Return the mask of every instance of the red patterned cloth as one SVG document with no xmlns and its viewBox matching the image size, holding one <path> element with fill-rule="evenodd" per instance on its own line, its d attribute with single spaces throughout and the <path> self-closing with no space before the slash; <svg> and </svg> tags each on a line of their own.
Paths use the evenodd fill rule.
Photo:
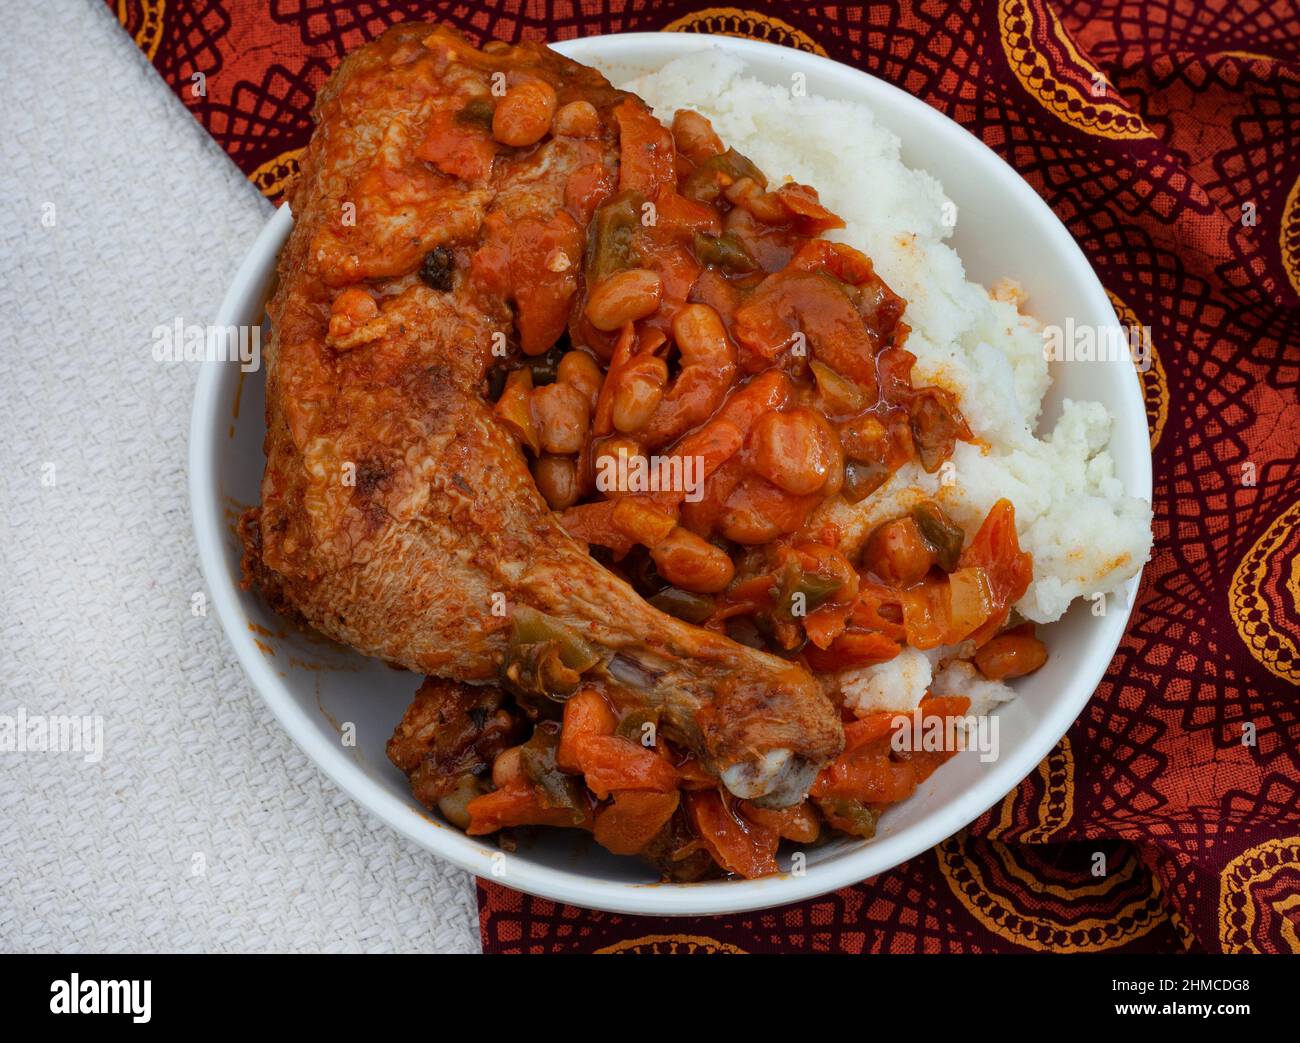
<svg viewBox="0 0 1300 1043">
<path fill-rule="evenodd" d="M 1041 767 L 969 829 L 888 873 L 828 897 L 768 912 L 686 923 L 594 913 L 480 885 L 482 935 L 486 951 L 895 951 L 1300 950 L 1300 604 L 1300 404 L 1300 12 L 1295 3 L 1254 0 L 1000 0 L 827 6 L 795 3 L 706 8 L 677 0 L 484 0 L 478 3 L 396 0 L 108 0 L 124 25 L 186 105 L 264 193 L 277 196 L 309 135 L 313 93 L 344 54 L 400 20 L 441 18 L 476 39 L 554 39 L 620 31 L 675 30 L 739 34 L 821 53 L 898 85 L 965 125 L 1008 160 L 1049 203 L 1085 249 L 1124 320 L 1151 328 L 1157 363 L 1143 376 L 1155 466 L 1155 555 L 1148 566 L 1128 634 L 1090 705 Z M 1106 853 L 1110 871 L 1099 880 L 1089 872 L 1095 851 Z M 1256 745 L 1242 744 L 1246 725 L 1254 726 Z"/>
</svg>

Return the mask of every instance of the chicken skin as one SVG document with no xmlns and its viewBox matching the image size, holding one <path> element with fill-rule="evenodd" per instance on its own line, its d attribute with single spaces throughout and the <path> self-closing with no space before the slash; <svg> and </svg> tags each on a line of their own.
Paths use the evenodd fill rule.
<svg viewBox="0 0 1300 1043">
<path fill-rule="evenodd" d="M 653 709 L 666 736 L 688 750 L 737 797 L 774 807 L 796 803 L 844 744 L 839 715 L 806 668 L 656 610 L 572 536 L 539 492 L 519 441 L 495 413 L 487 392 L 490 370 L 505 359 L 537 355 L 583 323 L 584 255 L 595 209 L 633 175 L 619 146 L 621 128 L 651 116 L 638 98 L 612 88 L 599 74 L 537 45 L 475 49 L 449 30 L 408 23 L 347 57 L 317 98 L 315 131 L 290 198 L 296 226 L 281 259 L 267 360 L 266 466 L 259 506 L 243 522 L 247 574 L 277 607 L 358 651 L 428 675 L 474 685 L 498 681 L 523 618 L 575 635 L 594 655 L 581 674 L 621 710 Z M 533 100 L 517 93 L 517 124 L 492 127 L 494 102 L 523 83 L 547 84 Z M 538 108 L 546 118 L 546 132 L 529 141 Z"/>
</svg>

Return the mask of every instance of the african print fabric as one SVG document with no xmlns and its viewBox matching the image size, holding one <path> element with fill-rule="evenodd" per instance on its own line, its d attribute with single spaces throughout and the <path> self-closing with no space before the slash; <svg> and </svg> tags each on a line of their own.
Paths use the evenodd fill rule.
<svg viewBox="0 0 1300 1043">
<path fill-rule="evenodd" d="M 816 52 L 891 82 L 960 122 L 1005 158 L 1053 208 L 1091 260 L 1124 322 L 1150 328 L 1155 363 L 1142 375 L 1154 462 L 1155 543 L 1127 634 L 1092 702 L 1038 770 L 968 829 L 886 874 L 827 897 L 760 913 L 688 922 L 601 914 L 539 900 L 484 882 L 478 892 L 486 951 L 873 952 L 1300 950 L 1300 626 L 1300 402 L 1300 6 L 1259 0 L 985 0 L 826 5 L 795 3 L 708 7 L 676 0 L 486 0 L 476 3 L 396 0 L 108 0 L 121 21 L 186 106 L 265 195 L 278 198 L 310 134 L 313 95 L 343 55 L 401 20 L 443 20 L 478 42 L 659 30 L 740 35 Z M 1104 878 L 1090 873 L 1098 851 L 1108 859 Z"/>
</svg>

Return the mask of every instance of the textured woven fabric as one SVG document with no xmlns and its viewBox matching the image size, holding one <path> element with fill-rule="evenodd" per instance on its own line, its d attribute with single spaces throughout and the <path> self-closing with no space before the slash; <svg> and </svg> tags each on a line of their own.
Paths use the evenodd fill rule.
<svg viewBox="0 0 1300 1043">
<path fill-rule="evenodd" d="M 191 595 L 203 589 L 189 520 L 185 454 L 196 367 L 154 363 L 149 334 L 159 322 L 207 322 L 271 208 L 183 110 L 101 3 L 8 4 L 0 48 L 0 266 L 0 442 L 6 451 L 0 471 L 0 716 L 99 715 L 103 725 L 103 758 L 89 764 L 79 752 L 0 752 L 0 951 L 186 951 L 478 950 L 471 878 L 410 845 L 348 799 L 299 752 L 248 685 L 214 616 L 192 616 Z"/>
<path fill-rule="evenodd" d="M 396 21 L 442 17 L 475 39 L 554 38 L 633 30 L 682 30 L 740 34 L 822 53 L 886 79 L 949 114 L 1002 154 L 1047 200 L 1089 254 L 1123 321 L 1152 329 L 1155 364 L 1143 376 L 1155 460 L 1155 549 L 1125 641 L 1091 704 L 1038 771 L 971 828 L 894 871 L 830 897 L 782 910 L 692 924 L 593 914 L 481 885 L 480 900 L 484 946 L 493 950 L 694 949 L 876 951 L 1300 950 L 1300 728 L 1296 698 L 1300 672 L 1300 504 L 1297 316 L 1300 312 L 1300 11 L 1292 0 L 1008 0 L 840 5 L 794 3 L 712 7 L 675 0 L 572 0 L 564 3 L 281 0 L 269 5 L 203 0 L 177 10 L 160 0 L 112 0 L 124 24 L 193 113 L 268 196 L 278 195 L 310 131 L 310 98 L 340 57 Z M 1109 870 L 1100 880 L 1090 873 L 1098 852 Z"/>
</svg>

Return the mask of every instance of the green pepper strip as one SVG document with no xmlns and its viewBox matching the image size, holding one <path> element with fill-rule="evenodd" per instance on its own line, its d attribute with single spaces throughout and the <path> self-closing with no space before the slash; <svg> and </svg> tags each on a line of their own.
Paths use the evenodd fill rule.
<svg viewBox="0 0 1300 1043">
<path fill-rule="evenodd" d="M 635 233 L 640 224 L 642 206 L 646 200 L 638 192 L 626 191 L 611 198 L 598 208 L 591 222 L 587 268 L 587 286 L 593 287 L 613 272 L 639 266 L 640 259 L 634 245 Z"/>
<path fill-rule="evenodd" d="M 741 240 L 733 233 L 729 232 L 717 237 L 696 231 L 693 240 L 693 245 L 696 258 L 703 264 L 725 269 L 738 273 L 746 273 L 756 271 L 758 266 Z"/>
<path fill-rule="evenodd" d="M 811 614 L 841 588 L 843 581 L 813 572 L 801 571 L 792 561 L 784 575 L 774 611 L 779 617 L 791 621 Z M 795 598 L 802 593 L 804 611 L 799 618 L 794 615 Z"/>
<path fill-rule="evenodd" d="M 964 543 L 964 532 L 951 521 L 938 505 L 930 501 L 923 501 L 914 506 L 911 513 L 924 540 L 935 553 L 937 562 L 944 571 L 950 573 L 956 569 Z"/>
<path fill-rule="evenodd" d="M 547 807 L 568 809 L 574 812 L 575 823 L 582 819 L 582 784 L 577 778 L 565 774 L 556 766 L 556 754 L 559 738 L 558 726 L 553 722 L 545 722 L 536 728 L 533 735 L 520 749 L 522 767 L 530 779 L 542 791 L 538 799 Z"/>
</svg>

